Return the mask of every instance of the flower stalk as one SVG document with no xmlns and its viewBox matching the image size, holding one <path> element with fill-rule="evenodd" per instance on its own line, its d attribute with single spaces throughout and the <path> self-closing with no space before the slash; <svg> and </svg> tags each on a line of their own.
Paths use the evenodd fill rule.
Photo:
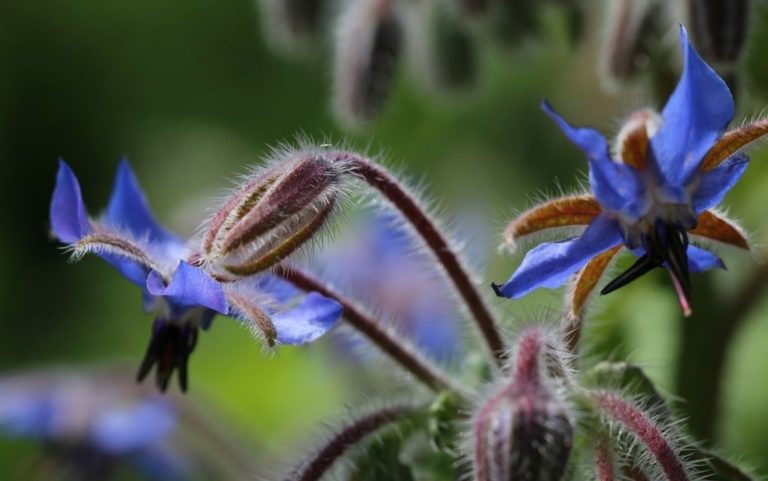
<svg viewBox="0 0 768 481">
<path fill-rule="evenodd" d="M 488 349 L 499 367 L 504 363 L 506 348 L 493 316 L 459 256 L 438 227 L 436 223 L 419 204 L 413 195 L 392 175 L 379 165 L 367 158 L 351 152 L 335 151 L 327 154 L 333 158 L 348 165 L 349 171 L 360 178 L 383 195 L 403 216 L 410 225 L 421 237 L 453 285 L 457 294 L 474 320 Z"/>
<path fill-rule="evenodd" d="M 414 349 L 402 339 L 395 337 L 392 332 L 382 327 L 381 323 L 372 317 L 366 312 L 354 301 L 348 298 L 325 283 L 306 272 L 294 267 L 280 266 L 275 273 L 303 290 L 310 292 L 314 291 L 326 297 L 336 300 L 343 308 L 343 318 L 353 327 L 429 388 L 436 391 L 445 390 L 450 391 L 460 398 L 467 398 L 464 389 L 459 386 L 442 370 Z"/>
</svg>

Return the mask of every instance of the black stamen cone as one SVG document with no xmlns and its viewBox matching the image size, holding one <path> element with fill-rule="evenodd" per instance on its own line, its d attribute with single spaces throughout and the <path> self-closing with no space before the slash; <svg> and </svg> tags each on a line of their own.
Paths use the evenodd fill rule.
<svg viewBox="0 0 768 481">
<path fill-rule="evenodd" d="M 679 285 L 686 303 L 690 304 L 691 286 L 687 255 L 688 239 L 686 229 L 679 223 L 672 224 L 659 221 L 656 225 L 655 231 L 643 238 L 643 244 L 646 254 L 642 256 L 630 267 L 606 285 L 601 291 L 602 296 L 612 292 L 628 284 L 657 267 L 665 266 L 672 277 Z"/>
<path fill-rule="evenodd" d="M 178 383 L 182 392 L 186 392 L 188 385 L 188 360 L 195 347 L 197 339 L 197 327 L 190 324 L 177 325 L 164 319 L 156 319 L 153 325 L 152 336 L 144 358 L 137 374 L 137 381 L 140 382 L 148 375 L 152 368 L 156 366 L 155 378 L 156 384 L 161 392 L 165 392 L 175 369 L 178 373 Z"/>
<path fill-rule="evenodd" d="M 601 295 L 605 295 L 625 286 L 648 272 L 661 265 L 661 262 L 646 255 L 643 255 L 630 267 L 607 284 L 601 291 Z"/>
</svg>

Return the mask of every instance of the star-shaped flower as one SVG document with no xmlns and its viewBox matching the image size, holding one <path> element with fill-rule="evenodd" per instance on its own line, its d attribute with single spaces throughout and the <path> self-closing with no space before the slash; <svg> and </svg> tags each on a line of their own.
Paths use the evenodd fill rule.
<svg viewBox="0 0 768 481">
<path fill-rule="evenodd" d="M 689 273 L 724 266 L 719 258 L 702 246 L 711 240 L 749 250 L 749 240 L 740 228 L 717 211 L 712 210 L 741 177 L 748 165 L 748 158 L 740 149 L 768 131 L 767 119 L 724 133 L 734 114 L 734 102 L 726 84 L 699 56 L 688 41 L 685 29 L 681 27 L 684 68 L 680 81 L 660 115 L 645 110 L 633 114 L 622 129 L 612 152 L 603 136 L 593 129 L 573 127 L 544 102 L 543 107 L 569 139 L 588 155 L 591 194 L 561 197 L 536 206 L 515 219 L 505 231 L 505 241 L 513 246 L 523 237 L 548 229 L 587 226 L 582 234 L 559 242 L 543 243 L 528 252 L 520 266 L 505 284 L 493 286 L 498 295 L 509 298 L 519 298 L 540 287 L 555 288 L 564 284 L 576 273 L 569 301 L 571 314 L 577 315 L 613 258 L 625 248 L 639 258 L 631 267 L 605 286 L 603 294 L 613 291 L 657 267 L 664 267 L 669 273 L 685 313 L 689 315 L 691 288 Z"/>
<path fill-rule="evenodd" d="M 119 165 L 111 198 L 104 216 L 97 220 L 88 216 L 77 179 L 68 165 L 61 160 L 50 209 L 50 219 L 54 236 L 69 246 L 75 258 L 94 252 L 114 267 L 131 282 L 142 289 L 144 310 L 156 314 L 150 344 L 138 375 L 141 381 L 156 364 L 157 386 L 164 391 L 174 370 L 178 370 L 178 382 L 183 391 L 187 386 L 187 361 L 195 346 L 199 328 L 207 329 L 217 313 L 240 319 L 255 333 L 264 337 L 268 343 L 301 344 L 313 341 L 332 328 L 342 311 L 339 303 L 315 293 L 310 293 L 297 303 L 299 292 L 292 285 L 256 270 L 253 265 L 262 270 L 270 266 L 264 258 L 275 264 L 307 238 L 308 226 L 313 227 L 327 217 L 327 212 L 311 217 L 303 216 L 297 222 L 289 215 L 284 216 L 291 224 L 288 228 L 270 218 L 271 229 L 263 226 L 261 236 L 231 247 L 214 262 L 202 262 L 201 248 L 195 248 L 194 242 L 186 242 L 157 223 L 128 164 L 124 161 Z M 263 197 L 258 178 L 237 191 L 223 209 L 234 210 L 226 226 L 221 220 L 216 225 L 216 233 L 228 232 L 250 213 L 243 205 L 261 207 L 252 191 L 256 190 Z M 268 178 L 274 193 L 280 190 L 281 182 L 296 172 L 277 170 Z M 237 266 L 247 266 L 246 274 L 224 277 L 219 273 L 234 271 Z M 289 244 L 287 248 L 276 235 L 263 240 L 275 227 Z M 251 244 L 260 240 L 268 247 L 259 250 Z M 269 204 L 272 213 L 280 207 Z"/>
</svg>

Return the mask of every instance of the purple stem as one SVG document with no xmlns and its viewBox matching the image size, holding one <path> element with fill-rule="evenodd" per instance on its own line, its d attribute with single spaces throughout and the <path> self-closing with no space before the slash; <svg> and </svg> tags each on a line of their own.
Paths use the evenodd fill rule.
<svg viewBox="0 0 768 481">
<path fill-rule="evenodd" d="M 410 347 L 408 343 L 393 336 L 391 332 L 383 328 L 380 322 L 373 318 L 355 303 L 322 281 L 308 273 L 293 267 L 281 266 L 276 273 L 299 288 L 308 292 L 314 291 L 339 302 L 343 308 L 343 317 L 347 322 L 371 341 L 422 382 L 435 391 L 448 390 L 454 393 L 457 397 L 462 399 L 466 397 L 464 390 L 455 384 L 446 373 L 423 356 Z"/>
<path fill-rule="evenodd" d="M 285 480 L 288 481 L 318 481 L 334 463 L 339 458 L 351 447 L 367 435 L 381 428 L 387 424 L 401 420 L 415 413 L 416 409 L 412 406 L 406 405 L 400 405 L 382 409 L 366 415 L 353 421 L 334 434 L 313 456 Z"/>
<path fill-rule="evenodd" d="M 352 172 L 381 193 L 398 210 L 420 236 L 436 258 L 455 288 L 456 291 L 475 321 L 487 346 L 499 367 L 503 365 L 506 353 L 505 346 L 492 315 L 462 262 L 434 221 L 419 204 L 415 197 L 406 190 L 397 179 L 382 167 L 366 158 L 354 153 L 342 151 L 330 152 L 334 159 L 349 164 Z"/>
</svg>

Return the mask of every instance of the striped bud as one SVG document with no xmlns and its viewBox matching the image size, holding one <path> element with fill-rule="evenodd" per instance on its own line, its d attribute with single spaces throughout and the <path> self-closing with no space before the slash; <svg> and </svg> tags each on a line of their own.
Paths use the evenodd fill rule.
<svg viewBox="0 0 768 481">
<path fill-rule="evenodd" d="M 380 111 L 389 94 L 395 71 L 401 56 L 403 31 L 402 22 L 393 0 L 357 0 L 350 3 L 340 21 L 336 43 L 334 83 L 334 106 L 337 115 L 342 122 L 353 125 L 373 120 Z"/>
<path fill-rule="evenodd" d="M 297 150 L 278 153 L 275 162 L 265 169 L 257 172 L 231 195 L 210 221 L 204 235 L 199 263 L 206 266 L 212 275 L 229 280 L 255 274 L 273 266 L 295 251 L 320 231 L 331 215 L 337 203 L 343 163 L 331 161 L 318 150 Z"/>
<path fill-rule="evenodd" d="M 661 39 L 668 25 L 664 2 L 657 0 L 646 0 L 642 1 L 628 0 L 617 0 L 610 4 L 609 11 L 607 15 L 603 37 L 602 53 L 600 57 L 600 68 L 609 82 L 625 81 L 634 77 L 648 65 L 649 52 L 659 48 L 661 44 Z"/>
<path fill-rule="evenodd" d="M 729 64 L 737 61 L 743 49 L 747 32 L 747 22 L 749 15 L 749 0 L 688 0 L 689 28 L 692 39 L 699 53 L 710 63 L 725 63 Z"/>
<path fill-rule="evenodd" d="M 541 359 L 546 343 L 543 333 L 537 329 L 530 329 L 524 333 L 519 343 L 512 380 L 499 391 L 486 400 L 476 414 L 473 424 L 473 458 L 476 481 L 557 481 L 563 477 L 573 441 L 573 430 L 567 406 L 544 377 Z"/>
</svg>

